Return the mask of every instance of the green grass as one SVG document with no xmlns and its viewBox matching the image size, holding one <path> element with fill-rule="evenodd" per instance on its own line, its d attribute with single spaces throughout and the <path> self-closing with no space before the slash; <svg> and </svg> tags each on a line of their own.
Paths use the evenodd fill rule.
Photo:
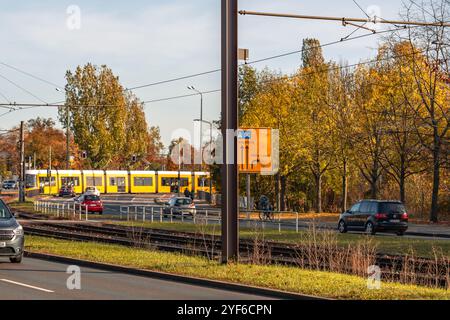
<svg viewBox="0 0 450 320">
<path fill-rule="evenodd" d="M 427 257 L 434 258 L 434 252 L 437 250 L 440 256 L 450 257 L 450 240 L 425 240 L 417 238 L 400 237 L 395 235 L 379 236 L 372 237 L 379 252 L 390 254 L 410 254 L 413 252 L 415 256 Z M 132 225 L 138 227 L 156 228 L 169 230 L 206 233 L 220 235 L 221 230 L 219 225 L 195 225 L 191 223 L 186 223 L 176 222 L 172 223 L 164 222 L 163 223 L 157 222 L 111 222 L 123 225 Z M 293 230 L 284 230 L 280 233 L 275 229 L 255 230 L 251 228 L 240 228 L 240 238 L 254 238 L 257 234 L 260 238 L 262 232 L 266 240 L 293 243 L 300 243 L 305 238 L 307 231 L 301 231 L 297 233 Z M 363 238 L 368 236 L 361 234 L 340 234 L 336 232 L 338 244 L 346 247 L 359 241 Z"/>
<path fill-rule="evenodd" d="M 294 267 L 282 266 L 271 266 L 236 264 L 223 265 L 205 258 L 189 256 L 175 253 L 167 253 L 92 242 L 76 242 L 59 240 L 33 236 L 26 236 L 26 250 L 36 252 L 52 254 L 93 261 L 164 272 L 258 286 L 311 295 L 341 299 L 450 299 L 450 292 L 445 290 L 383 282 L 380 290 L 369 290 L 365 278 L 355 276 L 328 272 L 306 270 Z"/>
</svg>

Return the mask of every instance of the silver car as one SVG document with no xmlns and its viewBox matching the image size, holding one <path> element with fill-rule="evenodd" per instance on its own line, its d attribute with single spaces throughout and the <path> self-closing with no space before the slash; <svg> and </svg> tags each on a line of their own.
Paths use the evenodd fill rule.
<svg viewBox="0 0 450 320">
<path fill-rule="evenodd" d="M 196 208 L 194 203 L 192 199 L 187 197 L 174 197 L 169 200 L 169 201 L 165 203 L 164 209 L 164 213 L 166 216 L 171 214 L 176 215 L 191 215 L 191 216 L 196 214 Z"/>
<path fill-rule="evenodd" d="M 23 228 L 16 220 L 4 201 L 0 199 L 0 257 L 8 257 L 12 263 L 21 263 L 23 255 L 24 239 L 24 233 Z"/>
</svg>

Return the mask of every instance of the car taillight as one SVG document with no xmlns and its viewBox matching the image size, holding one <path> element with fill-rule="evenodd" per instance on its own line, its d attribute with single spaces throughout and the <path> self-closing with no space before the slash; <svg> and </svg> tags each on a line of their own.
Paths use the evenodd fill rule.
<svg viewBox="0 0 450 320">
<path fill-rule="evenodd" d="M 379 220 L 383 219 L 387 219 L 387 214 L 382 213 L 379 213 L 375 214 L 375 219 Z"/>
<path fill-rule="evenodd" d="M 401 220 L 408 220 L 408 215 L 406 212 L 401 215 Z"/>
</svg>

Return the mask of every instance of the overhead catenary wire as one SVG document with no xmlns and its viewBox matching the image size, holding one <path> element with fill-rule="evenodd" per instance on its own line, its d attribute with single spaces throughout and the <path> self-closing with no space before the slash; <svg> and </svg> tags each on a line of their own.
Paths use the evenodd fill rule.
<svg viewBox="0 0 450 320">
<path fill-rule="evenodd" d="M 347 69 L 351 68 L 355 68 L 359 66 L 367 65 L 398 58 L 406 57 L 425 52 L 427 50 L 422 50 L 411 53 L 399 55 L 393 55 L 366 61 L 345 65 L 338 65 L 317 70 L 313 70 L 302 74 L 302 76 L 305 76 L 314 74 Z M 14 103 L 4 104 L 0 103 L 0 106 L 12 106 L 19 107 L 19 110 L 24 109 L 43 107 L 62 107 L 67 106 L 64 104 L 42 104 L 24 103 L 22 104 L 18 103 Z M 158 99 L 148 100 L 141 102 L 144 104 L 173 100 L 195 96 L 198 94 L 184 94 L 186 95 L 181 95 L 162 98 Z M 263 80 L 262 83 L 267 83 L 280 81 L 292 79 L 299 77 L 298 73 L 293 75 L 273 78 L 271 79 Z M 113 105 L 97 105 L 73 105 L 73 107 L 90 107 L 115 106 Z M 216 89 L 214 90 L 209 90 L 202 93 L 204 94 L 208 94 L 221 92 L 221 89 Z M 372 83 L 372 85 L 385 85 L 383 84 Z"/>
<path fill-rule="evenodd" d="M 0 61 L 0 65 L 2 65 L 18 72 L 28 76 L 34 79 L 38 80 L 51 86 L 54 88 L 64 89 L 64 87 L 47 80 L 33 74 L 29 72 L 23 70 L 4 62 Z"/>
<path fill-rule="evenodd" d="M 19 85 L 13 81 L 4 76 L 0 74 L 0 78 L 1 78 L 5 80 L 21 90 L 25 92 L 29 95 L 40 101 L 44 103 L 48 103 L 47 102 L 39 97 L 28 90 Z"/>
<path fill-rule="evenodd" d="M 201 76 L 216 73 L 221 71 L 221 68 L 211 70 L 192 74 L 184 76 L 177 77 L 165 80 L 137 86 L 126 88 L 127 91 L 145 88 L 178 81 Z M 299 50 L 290 51 L 282 54 L 274 55 L 259 59 L 250 61 L 241 64 L 239 66 L 250 65 L 263 62 L 281 58 L 292 55 L 297 54 L 304 52 L 304 49 L 297 49 Z M 309 48 L 309 50 L 320 48 L 324 48 L 328 46 L 339 44 L 348 41 L 350 41 L 367 37 L 375 35 L 371 33 L 348 38 L 342 38 L 338 40 L 322 44 L 318 46 Z M 398 29 L 393 29 L 378 31 L 376 33 L 377 35 L 386 33 L 400 31 L 405 29 L 403 28 L 396 28 Z"/>
</svg>

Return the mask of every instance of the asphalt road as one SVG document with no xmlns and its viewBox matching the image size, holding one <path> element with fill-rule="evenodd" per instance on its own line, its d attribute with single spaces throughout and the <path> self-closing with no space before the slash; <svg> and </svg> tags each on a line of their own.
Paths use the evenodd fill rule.
<svg viewBox="0 0 450 320">
<path fill-rule="evenodd" d="M 267 299 L 267 297 L 205 287 L 175 282 L 96 269 L 81 267 L 81 290 L 69 290 L 66 285 L 69 275 L 66 271 L 69 265 L 65 264 L 30 258 L 24 258 L 22 264 L 13 264 L 4 258 L 0 258 L 0 300 L 16 299 L 27 300 L 55 300 L 59 299 L 82 300 L 123 300 L 127 299 L 138 300 L 166 299 L 171 300 L 213 300 L 217 299 L 234 300 L 256 300 Z"/>
</svg>

